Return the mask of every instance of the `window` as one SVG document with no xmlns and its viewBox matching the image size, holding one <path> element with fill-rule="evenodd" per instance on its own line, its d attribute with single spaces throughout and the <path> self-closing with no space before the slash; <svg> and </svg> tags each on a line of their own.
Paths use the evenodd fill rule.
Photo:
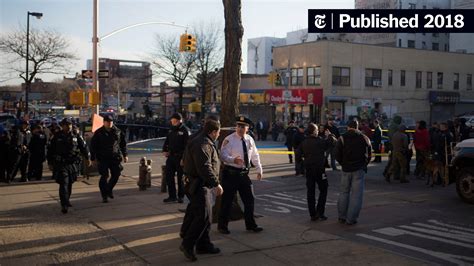
<svg viewBox="0 0 474 266">
<path fill-rule="evenodd" d="M 416 4 L 412 3 L 409 3 L 409 8 L 407 9 L 416 9 Z"/>
<path fill-rule="evenodd" d="M 455 90 L 459 90 L 459 73 L 454 73 L 454 78 L 453 89 Z"/>
<path fill-rule="evenodd" d="M 427 46 L 425 41 L 422 41 L 422 49 L 427 49 Z"/>
<path fill-rule="evenodd" d="M 442 89 L 443 81 L 443 74 L 442 72 L 438 72 L 437 75 L 437 81 L 438 89 Z"/>
<path fill-rule="evenodd" d="M 444 51 L 448 51 L 448 44 L 445 44 L 444 47 Z"/>
<path fill-rule="evenodd" d="M 399 38 L 398 47 L 402 47 L 402 40 L 400 39 Z"/>
<path fill-rule="evenodd" d="M 350 86 L 350 68 L 342 67 L 333 67 L 332 81 L 332 85 L 346 86 Z"/>
<path fill-rule="evenodd" d="M 467 74 L 467 90 L 472 90 L 472 74 Z"/>
<path fill-rule="evenodd" d="M 303 85 L 303 68 L 292 68 L 291 71 L 291 84 L 292 86 L 299 85 Z"/>
<path fill-rule="evenodd" d="M 432 37 L 439 37 L 439 33 L 432 33 Z"/>
<path fill-rule="evenodd" d="M 416 71 L 416 88 L 421 88 L 422 86 L 422 72 L 420 71 Z"/>
<path fill-rule="evenodd" d="M 427 88 L 430 89 L 432 88 L 432 72 L 427 72 Z"/>
<path fill-rule="evenodd" d="M 366 69 L 365 74 L 365 85 L 368 87 L 382 87 L 382 70 L 380 69 Z"/>
<path fill-rule="evenodd" d="M 273 66 L 273 59 L 271 59 L 271 66 Z"/>
<path fill-rule="evenodd" d="M 393 70 L 388 70 L 388 84 L 389 86 L 393 85 Z"/>
<path fill-rule="evenodd" d="M 405 76 L 406 73 L 405 70 L 401 70 L 400 83 L 401 86 L 405 86 L 406 79 Z"/>
<path fill-rule="evenodd" d="M 415 41 L 413 40 L 408 40 L 408 44 L 407 42 L 408 48 L 415 48 Z"/>
<path fill-rule="evenodd" d="M 320 67 L 308 67 L 307 70 L 307 85 L 318 85 L 318 87 L 321 83 L 321 71 Z"/>
<path fill-rule="evenodd" d="M 423 5 L 423 9 L 426 9 L 426 5 Z"/>
<path fill-rule="evenodd" d="M 434 43 L 433 41 L 432 46 L 432 50 L 439 50 L 439 43 Z"/>
</svg>

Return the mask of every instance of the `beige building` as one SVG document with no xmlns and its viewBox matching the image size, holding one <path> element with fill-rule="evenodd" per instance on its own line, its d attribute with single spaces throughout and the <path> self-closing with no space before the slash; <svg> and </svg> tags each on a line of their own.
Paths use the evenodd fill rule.
<svg viewBox="0 0 474 266">
<path fill-rule="evenodd" d="M 363 118 L 371 118 L 385 116 L 389 118 L 396 114 L 415 119 L 424 119 L 428 121 L 441 121 L 452 118 L 453 116 L 474 110 L 474 92 L 472 88 L 472 76 L 474 72 L 474 55 L 414 49 L 400 48 L 322 40 L 314 42 L 279 47 L 275 47 L 273 57 L 274 69 L 282 72 L 290 67 L 289 90 L 322 90 L 322 103 L 292 105 L 293 110 L 298 109 L 302 112 L 312 112 L 308 115 L 317 121 L 332 116 L 345 121 L 351 116 L 359 116 Z M 284 91 L 284 85 L 278 88 Z M 302 117 L 309 116 L 303 113 Z M 305 109 L 306 105 L 312 107 Z"/>
</svg>

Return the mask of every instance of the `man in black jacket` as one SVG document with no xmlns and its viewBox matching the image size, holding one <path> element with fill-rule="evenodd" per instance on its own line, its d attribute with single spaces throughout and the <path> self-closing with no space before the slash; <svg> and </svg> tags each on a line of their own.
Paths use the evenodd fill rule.
<svg viewBox="0 0 474 266">
<path fill-rule="evenodd" d="M 337 140 L 340 136 L 339 130 L 335 124 L 334 119 L 330 118 L 327 122 L 326 126 L 326 130 L 327 128 L 333 136 L 334 135 Z M 331 168 L 334 170 L 338 170 L 336 165 L 336 161 L 334 153 L 334 147 L 332 146 L 326 151 L 327 153 L 326 158 L 328 158 L 330 154 L 331 158 Z"/>
<path fill-rule="evenodd" d="M 293 135 L 293 143 L 292 141 L 293 148 L 295 155 L 295 174 L 296 176 L 303 175 L 304 175 L 305 171 L 303 161 L 299 155 L 298 153 L 298 149 L 303 141 L 305 140 L 305 129 L 303 125 L 300 125 L 297 132 Z M 300 157 L 300 161 L 296 159 L 298 157 Z"/>
<path fill-rule="evenodd" d="M 91 140 L 91 153 L 92 161 L 97 160 L 100 177 L 99 186 L 104 204 L 108 202 L 108 198 L 114 198 L 113 189 L 117 183 L 123 169 L 121 162 L 124 161 L 125 163 L 128 161 L 126 143 L 125 137 L 122 131 L 113 124 L 113 117 L 107 114 L 104 118 L 104 125 L 95 132 Z M 108 181 L 109 173 L 110 169 L 110 178 Z"/>
<path fill-rule="evenodd" d="M 215 247 L 211 242 L 209 237 L 212 215 L 212 208 L 210 200 L 212 191 L 217 196 L 222 195 L 223 190 L 219 182 L 219 156 L 215 143 L 220 133 L 220 125 L 219 121 L 209 119 L 205 124 L 203 133 L 195 137 L 188 145 L 188 151 L 184 160 L 184 169 L 190 181 L 187 185 L 186 192 L 190 198 L 190 202 L 187 207 L 185 216 L 188 221 L 189 226 L 182 228 L 182 236 L 183 240 L 180 249 L 189 260 L 193 261 L 197 260 L 194 251 L 195 246 L 198 254 L 216 254 L 220 252 L 220 249 Z"/>
<path fill-rule="evenodd" d="M 166 163 L 166 178 L 168 189 L 169 197 L 163 200 L 166 203 L 176 202 L 183 203 L 184 194 L 183 173 L 183 169 L 181 165 L 181 162 L 189 136 L 189 130 L 182 122 L 182 117 L 180 113 L 174 113 L 171 118 L 171 128 L 165 141 L 162 150 L 165 157 L 167 158 Z M 177 176 L 178 190 L 178 196 L 176 192 L 175 172 Z"/>
<path fill-rule="evenodd" d="M 28 182 L 27 173 L 27 169 L 29 158 L 29 151 L 28 147 L 31 139 L 31 133 L 29 129 L 29 122 L 26 120 L 21 120 L 16 127 L 12 128 L 11 133 L 9 156 L 11 160 L 9 164 L 11 168 L 9 172 L 10 174 L 8 182 L 12 182 L 15 178 L 20 169 L 21 177 L 20 182 Z"/>
<path fill-rule="evenodd" d="M 44 134 L 40 125 L 35 125 L 32 130 L 32 135 L 31 140 L 29 144 L 30 156 L 30 160 L 28 168 L 28 177 L 31 181 L 31 179 L 41 180 L 43 173 L 43 164 L 46 158 L 46 153 L 47 138 L 45 134 Z"/>
<path fill-rule="evenodd" d="M 342 172 L 340 192 L 338 202 L 339 223 L 344 223 L 348 225 L 352 225 L 356 224 L 362 206 L 364 187 L 364 176 L 367 171 L 367 165 L 370 163 L 372 147 L 369 138 L 363 134 L 358 129 L 358 121 L 350 121 L 348 124 L 348 131 L 341 136 L 337 142 L 335 151 L 336 159 L 342 167 Z"/>
<path fill-rule="evenodd" d="M 325 207 L 328 189 L 328 182 L 327 177 L 323 175 L 325 168 L 325 151 L 334 145 L 336 140 L 334 135 L 330 134 L 329 130 L 326 130 L 324 136 L 318 136 L 318 127 L 312 123 L 308 125 L 308 135 L 298 148 L 296 155 L 296 162 L 301 161 L 304 157 L 304 165 L 306 169 L 306 176 L 307 198 L 308 207 L 311 218 L 312 221 L 323 220 L 328 220 L 324 213 L 325 213 Z M 319 195 L 317 207 L 315 208 L 316 201 L 315 200 L 315 184 L 318 183 Z"/>
<path fill-rule="evenodd" d="M 294 134 L 299 130 L 295 127 L 293 119 L 292 121 L 290 121 L 287 128 L 285 129 L 284 134 L 286 136 L 286 140 L 285 144 L 287 147 L 288 151 L 293 151 L 293 140 Z M 292 154 L 288 154 L 290 164 L 293 163 L 293 158 Z"/>
</svg>

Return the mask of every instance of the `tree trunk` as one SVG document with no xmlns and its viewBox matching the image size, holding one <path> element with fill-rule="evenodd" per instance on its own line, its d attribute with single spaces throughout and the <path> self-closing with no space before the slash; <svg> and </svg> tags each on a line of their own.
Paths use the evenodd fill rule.
<svg viewBox="0 0 474 266">
<path fill-rule="evenodd" d="M 179 96 L 178 111 L 176 112 L 182 113 L 183 109 L 182 103 L 183 101 L 183 84 L 181 83 L 179 83 Z"/>
<path fill-rule="evenodd" d="M 223 0 L 225 17 L 225 58 L 223 75 L 221 113 L 220 119 L 223 126 L 232 126 L 238 113 L 239 95 L 239 90 L 241 78 L 241 62 L 243 29 L 241 15 L 241 0 Z"/>
</svg>

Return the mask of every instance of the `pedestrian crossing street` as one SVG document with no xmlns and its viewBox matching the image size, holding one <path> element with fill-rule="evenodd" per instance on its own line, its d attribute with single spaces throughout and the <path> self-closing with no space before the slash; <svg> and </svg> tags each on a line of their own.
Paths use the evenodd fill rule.
<svg viewBox="0 0 474 266">
<path fill-rule="evenodd" d="M 384 244 L 397 249 L 403 249 L 407 251 L 429 256 L 436 259 L 455 265 L 473 265 L 474 263 L 474 227 L 462 226 L 444 222 L 437 220 L 431 219 L 423 222 L 416 222 L 409 224 L 375 229 L 368 233 L 361 233 L 357 234 L 358 237 Z M 473 254 L 468 256 L 458 254 Z"/>
</svg>

